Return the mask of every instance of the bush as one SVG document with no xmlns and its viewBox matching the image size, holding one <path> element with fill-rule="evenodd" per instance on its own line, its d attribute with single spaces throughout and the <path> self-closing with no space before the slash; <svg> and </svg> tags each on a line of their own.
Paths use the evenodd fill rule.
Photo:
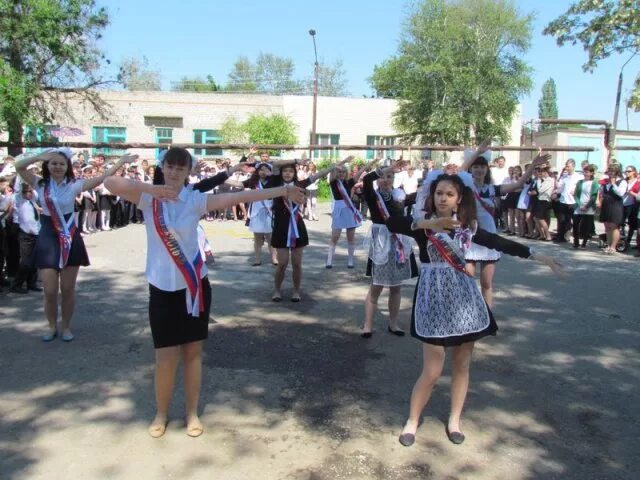
<svg viewBox="0 0 640 480">
<path fill-rule="evenodd" d="M 326 177 L 319 180 L 318 187 L 318 199 L 322 201 L 328 201 L 331 197 L 331 190 L 327 181 L 327 177 Z M 333 159 L 327 158 L 317 161 L 319 162 L 314 162 L 318 171 L 325 169 L 329 167 L 334 163 L 337 162 Z M 361 166 L 367 163 L 365 159 L 357 157 L 349 164 L 352 166 L 356 165 Z"/>
</svg>

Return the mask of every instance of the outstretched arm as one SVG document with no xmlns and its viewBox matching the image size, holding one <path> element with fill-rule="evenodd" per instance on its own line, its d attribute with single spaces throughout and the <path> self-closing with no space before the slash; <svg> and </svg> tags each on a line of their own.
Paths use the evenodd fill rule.
<svg viewBox="0 0 640 480">
<path fill-rule="evenodd" d="M 354 156 L 349 156 L 338 163 L 334 164 L 327 168 L 317 172 L 317 173 L 309 177 L 308 179 L 309 185 L 317 180 L 326 176 L 339 166 L 341 166 L 353 160 Z"/>
<path fill-rule="evenodd" d="M 105 171 L 102 175 L 92 178 L 84 180 L 83 190 L 89 190 L 93 189 L 97 187 L 104 182 L 107 177 L 114 175 L 119 168 L 126 163 L 130 163 L 134 161 L 138 158 L 138 155 L 134 155 L 124 154 L 115 164 Z"/>
<path fill-rule="evenodd" d="M 557 275 L 562 276 L 567 276 L 563 266 L 552 257 L 538 253 L 534 250 L 518 242 L 513 241 L 479 228 L 473 236 L 473 242 L 479 245 L 494 249 L 512 256 L 517 256 L 521 258 L 529 259 L 537 261 L 546 265 Z"/>
<path fill-rule="evenodd" d="M 207 199 L 207 208 L 209 211 L 220 210 L 242 203 L 249 203 L 283 196 L 298 204 L 302 204 L 305 200 L 305 193 L 304 189 L 289 185 L 284 186 L 259 190 L 247 190 L 239 192 L 228 193 L 213 195 L 209 195 Z"/>
<path fill-rule="evenodd" d="M 165 185 L 155 185 L 135 180 L 128 179 L 123 177 L 110 176 L 104 180 L 105 187 L 113 194 L 121 197 L 131 202 L 138 204 L 142 193 L 147 193 L 155 198 L 159 200 L 176 200 L 179 192 Z"/>
<path fill-rule="evenodd" d="M 500 196 L 523 188 L 524 184 L 529 180 L 533 173 L 534 169 L 547 165 L 551 157 L 551 154 L 542 154 L 540 151 L 537 156 L 521 177 L 519 178 L 517 182 L 508 184 L 504 184 L 500 186 Z"/>
</svg>

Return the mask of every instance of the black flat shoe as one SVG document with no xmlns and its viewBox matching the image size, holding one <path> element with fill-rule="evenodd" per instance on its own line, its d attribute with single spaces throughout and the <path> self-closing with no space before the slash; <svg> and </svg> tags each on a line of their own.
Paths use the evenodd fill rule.
<svg viewBox="0 0 640 480">
<path fill-rule="evenodd" d="M 415 434 L 406 433 L 405 434 L 401 434 L 399 437 L 399 443 L 406 447 L 409 447 L 413 445 L 415 441 Z"/>
<path fill-rule="evenodd" d="M 361 338 L 368 339 L 372 337 L 372 332 L 364 332 L 360 334 Z"/>
<path fill-rule="evenodd" d="M 40 292 L 44 291 L 43 290 L 43 288 L 38 286 L 29 286 L 27 287 L 29 291 Z"/>
<path fill-rule="evenodd" d="M 388 327 L 388 332 L 394 335 L 399 336 L 405 336 L 405 332 L 401 330 L 392 330 L 391 327 Z"/>
<path fill-rule="evenodd" d="M 463 443 L 465 439 L 465 435 L 463 433 L 459 432 L 450 432 L 447 425 L 445 430 L 448 438 L 451 442 L 457 445 L 461 444 Z"/>
</svg>

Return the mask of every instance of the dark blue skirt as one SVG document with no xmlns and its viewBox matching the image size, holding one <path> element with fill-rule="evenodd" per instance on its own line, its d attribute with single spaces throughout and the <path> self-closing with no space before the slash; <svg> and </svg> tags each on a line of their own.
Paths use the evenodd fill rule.
<svg viewBox="0 0 640 480">
<path fill-rule="evenodd" d="M 52 268 L 59 271 L 60 248 L 57 234 L 51 220 L 51 217 L 46 215 L 40 215 L 41 229 L 34 250 L 34 267 L 40 269 Z M 67 266 L 87 266 L 90 264 L 87 252 L 81 235 L 79 229 L 76 229 L 72 242 L 70 254 L 68 259 Z M 64 215 L 66 221 L 74 213 Z"/>
</svg>

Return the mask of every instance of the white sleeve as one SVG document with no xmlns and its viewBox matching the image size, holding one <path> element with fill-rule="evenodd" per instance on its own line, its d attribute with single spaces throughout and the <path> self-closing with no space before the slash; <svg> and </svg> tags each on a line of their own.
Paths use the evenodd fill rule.
<svg viewBox="0 0 640 480">
<path fill-rule="evenodd" d="M 76 195 L 77 195 L 83 191 L 84 183 L 84 179 L 78 179 L 73 182 L 72 190 L 75 196 Z"/>
<path fill-rule="evenodd" d="M 207 206 L 209 194 L 195 191 L 190 192 L 191 196 L 190 200 L 192 204 L 196 209 L 200 215 L 206 215 L 208 212 L 208 208 Z"/>
<path fill-rule="evenodd" d="M 153 198 L 150 194 L 144 192 L 140 194 L 140 199 L 137 205 L 140 210 L 144 210 L 149 208 L 152 202 Z"/>
<path fill-rule="evenodd" d="M 623 197 L 626 194 L 628 185 L 626 181 L 622 180 L 619 185 L 615 185 L 615 184 L 612 185 L 612 189 L 619 197 Z"/>
</svg>

